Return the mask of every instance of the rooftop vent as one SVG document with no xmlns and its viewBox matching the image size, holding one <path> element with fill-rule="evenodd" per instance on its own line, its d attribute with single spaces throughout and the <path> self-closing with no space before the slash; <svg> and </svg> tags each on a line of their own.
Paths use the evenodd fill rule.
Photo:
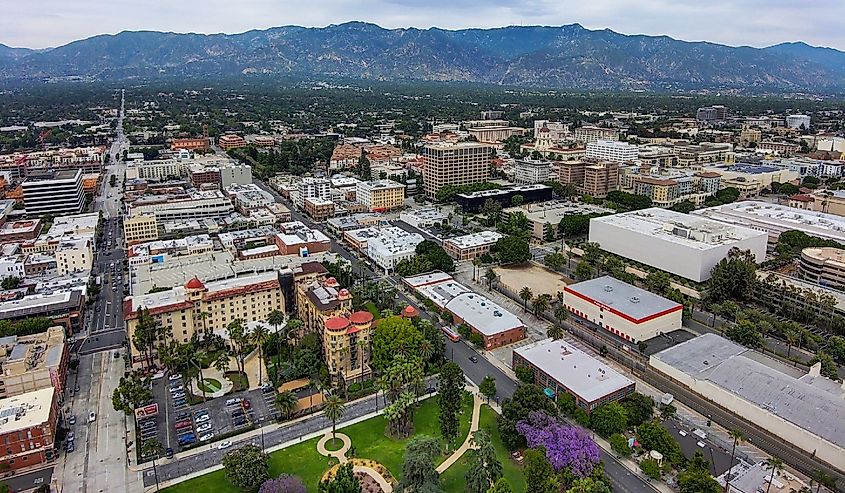
<svg viewBox="0 0 845 493">
<path fill-rule="evenodd" d="M 634 303 L 639 303 L 640 299 L 640 298 L 636 296 L 632 296 L 630 299 L 631 302 Z"/>
<path fill-rule="evenodd" d="M 605 285 L 604 290 L 606 292 L 612 292 L 613 290 L 612 286 L 608 285 Z"/>
</svg>

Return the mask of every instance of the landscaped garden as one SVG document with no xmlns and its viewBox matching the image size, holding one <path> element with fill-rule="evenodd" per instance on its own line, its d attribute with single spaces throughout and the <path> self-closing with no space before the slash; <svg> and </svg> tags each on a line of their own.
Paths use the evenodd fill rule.
<svg viewBox="0 0 845 493">
<path fill-rule="evenodd" d="M 338 430 L 351 438 L 354 454 L 348 455 L 373 460 L 386 466 L 395 478 L 401 478 L 403 459 L 406 445 L 410 439 L 392 438 L 386 435 L 387 421 L 382 415 Z M 317 437 L 272 453 L 269 459 L 271 477 L 276 477 L 283 473 L 293 473 L 300 477 L 310 492 L 317 492 L 319 481 L 325 471 L 338 462 L 334 459 L 320 455 L 315 447 L 320 438 Z M 240 490 L 230 483 L 223 470 L 219 470 L 161 490 L 168 493 L 192 493 L 210 491 L 217 493 L 240 493 Z M 414 435 L 440 436 L 438 421 L 438 406 L 436 398 L 423 400 L 414 414 Z M 444 450 L 437 462 L 441 462 L 464 441 L 469 431 L 472 411 L 472 398 L 468 393 L 463 400 L 461 410 L 458 437 L 450 447 L 448 453 Z M 495 427 L 495 417 L 485 418 L 485 414 L 494 414 L 486 407 L 480 422 Z M 458 492 L 464 490 L 451 488 L 446 491 Z M 328 448 L 333 449 L 329 440 Z"/>
<path fill-rule="evenodd" d="M 221 390 L 223 385 L 219 380 L 211 378 L 204 378 L 202 381 L 198 382 L 199 389 L 207 393 L 212 394 Z"/>
</svg>

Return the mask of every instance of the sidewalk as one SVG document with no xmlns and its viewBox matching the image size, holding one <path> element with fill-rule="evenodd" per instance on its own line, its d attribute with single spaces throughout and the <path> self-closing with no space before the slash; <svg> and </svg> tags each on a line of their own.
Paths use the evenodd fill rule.
<svg viewBox="0 0 845 493">
<path fill-rule="evenodd" d="M 470 389 L 473 393 L 473 413 L 471 419 L 470 428 L 467 436 L 461 446 L 439 465 L 436 469 L 437 473 L 441 474 L 455 463 L 459 459 L 462 457 L 465 452 L 471 448 L 474 448 L 472 444 L 473 433 L 479 429 L 479 420 L 482 401 L 475 389 Z"/>
</svg>

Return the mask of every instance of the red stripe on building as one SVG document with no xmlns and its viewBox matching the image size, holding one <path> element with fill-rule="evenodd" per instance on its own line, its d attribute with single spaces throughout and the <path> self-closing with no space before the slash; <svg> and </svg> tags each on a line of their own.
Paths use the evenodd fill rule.
<svg viewBox="0 0 845 493">
<path fill-rule="evenodd" d="M 683 307 L 680 303 L 673 307 L 647 316 L 640 319 L 636 319 L 631 316 L 620 311 L 610 306 L 593 299 L 579 292 L 575 291 L 568 287 L 565 287 L 565 292 L 572 294 L 581 299 L 606 310 L 634 324 L 641 324 L 674 312 L 683 310 Z"/>
</svg>

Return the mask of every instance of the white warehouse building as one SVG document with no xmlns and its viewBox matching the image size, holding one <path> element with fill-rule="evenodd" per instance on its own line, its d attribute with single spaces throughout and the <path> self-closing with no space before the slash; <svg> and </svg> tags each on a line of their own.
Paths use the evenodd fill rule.
<svg viewBox="0 0 845 493">
<path fill-rule="evenodd" d="M 746 348 L 715 334 L 707 333 L 653 355 L 650 359 L 651 366 L 690 390 L 758 427 L 781 438 L 784 442 L 807 452 L 841 470 L 845 470 L 845 390 L 839 383 L 819 375 L 820 362 L 813 366 L 808 373 Z"/>
<path fill-rule="evenodd" d="M 620 162 L 618 163 L 635 161 L 638 157 L 638 147 L 621 141 L 614 141 L 601 140 L 587 144 L 585 157 L 605 161 Z"/>
<path fill-rule="evenodd" d="M 390 272 L 395 268 L 396 264 L 403 260 L 410 259 L 415 255 L 417 245 L 423 241 L 423 237 L 419 234 L 406 232 L 400 228 L 392 226 L 378 229 L 379 236 L 368 239 L 366 248 L 367 256 L 377 265 L 386 272 Z"/>
<path fill-rule="evenodd" d="M 598 243 L 602 249 L 621 256 L 697 282 L 709 280 L 712 268 L 727 255 L 731 249 L 750 250 L 758 263 L 764 261 L 767 244 L 767 232 L 729 224 L 659 208 L 641 210 L 590 219 L 589 241 Z"/>
<path fill-rule="evenodd" d="M 683 305 L 608 276 L 598 278 L 573 284 L 565 287 L 564 296 L 564 304 L 571 313 L 591 322 L 625 340 L 634 343 L 652 338 L 682 328 Z"/>
</svg>

